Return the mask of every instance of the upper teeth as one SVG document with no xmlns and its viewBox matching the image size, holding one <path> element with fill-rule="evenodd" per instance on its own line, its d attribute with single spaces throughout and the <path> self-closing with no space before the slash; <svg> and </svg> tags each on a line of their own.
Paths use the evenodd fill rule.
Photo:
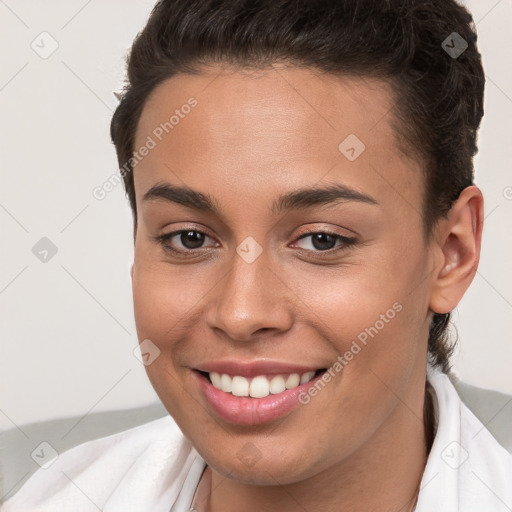
<svg viewBox="0 0 512 512">
<path fill-rule="evenodd" d="M 282 392 L 286 389 L 292 389 L 302 384 L 309 382 L 315 375 L 316 371 L 310 371 L 302 374 L 294 373 L 287 375 L 278 375 L 268 378 L 263 375 L 248 379 L 242 376 L 232 376 L 225 374 L 220 374 L 216 372 L 210 372 L 209 377 L 214 387 L 225 392 L 229 392 L 236 396 L 243 397 L 263 398 L 271 394 L 277 394 Z"/>
</svg>

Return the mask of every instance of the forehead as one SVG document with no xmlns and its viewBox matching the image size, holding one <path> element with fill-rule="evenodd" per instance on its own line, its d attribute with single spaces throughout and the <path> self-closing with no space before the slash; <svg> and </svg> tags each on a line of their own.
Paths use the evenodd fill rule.
<svg viewBox="0 0 512 512">
<path fill-rule="evenodd" d="M 262 70 L 210 69 L 199 75 L 179 74 L 159 85 L 148 98 L 138 125 L 137 142 L 142 144 L 144 136 L 150 133 L 192 97 L 197 98 L 198 104 L 194 109 L 194 118 L 200 117 L 201 123 L 194 123 L 193 136 L 202 143 L 214 145 L 226 133 L 236 130 L 237 138 L 231 141 L 232 147 L 242 146 L 246 148 L 249 141 L 256 152 L 258 143 L 265 143 L 266 152 L 278 149 L 267 143 L 270 135 L 279 136 L 279 141 L 292 143 L 298 151 L 309 140 L 314 139 L 319 152 L 329 145 L 334 134 L 341 136 L 346 132 L 357 134 L 369 142 L 377 143 L 384 135 L 392 135 L 386 122 L 376 129 L 381 120 L 388 114 L 393 106 L 390 87 L 387 82 L 366 78 L 343 78 L 302 68 L 286 68 L 276 65 L 269 69 Z M 183 123 L 179 130 L 173 128 L 173 135 L 190 135 L 190 123 Z M 311 153 L 310 148 L 303 147 L 307 154 Z M 320 141 L 325 141 L 325 145 L 317 146 Z M 274 151 L 278 156 L 283 154 L 279 151 Z M 269 126 L 274 130 L 268 134 Z"/>
<path fill-rule="evenodd" d="M 393 98 L 388 82 L 367 78 L 339 77 L 306 69 L 275 66 L 269 69 L 254 71 L 214 68 L 197 75 L 179 74 L 159 85 L 148 98 L 139 121 L 135 142 L 135 151 L 151 138 L 156 145 L 136 168 L 135 179 L 137 195 L 142 194 L 157 181 L 183 181 L 189 186 L 202 190 L 222 189 L 223 184 L 230 185 L 232 191 L 260 189 L 265 196 L 295 186 L 307 186 L 322 180 L 340 182 L 357 189 L 376 192 L 378 187 L 389 196 L 410 196 L 406 201 L 418 202 L 421 192 L 421 175 L 418 163 L 406 158 L 398 148 L 393 127 Z M 194 108 L 182 107 L 196 102 Z"/>
</svg>

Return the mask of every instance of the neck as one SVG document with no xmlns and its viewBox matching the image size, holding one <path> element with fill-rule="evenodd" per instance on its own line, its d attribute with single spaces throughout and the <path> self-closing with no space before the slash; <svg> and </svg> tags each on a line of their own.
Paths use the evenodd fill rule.
<svg viewBox="0 0 512 512">
<path fill-rule="evenodd" d="M 200 512 L 253 512 L 268 511 L 291 512 L 301 508 L 310 512 L 338 512 L 343 509 L 358 512 L 370 510 L 386 510 L 394 512 L 409 512 L 414 509 L 426 461 L 433 439 L 433 423 L 432 400 L 424 386 L 413 386 L 419 389 L 419 397 L 410 392 L 404 396 L 385 423 L 366 444 L 349 458 L 306 480 L 281 486 L 277 478 L 272 486 L 248 485 L 224 476 L 208 467 L 205 483 L 213 492 L 197 492 L 204 497 L 194 507 Z"/>
</svg>

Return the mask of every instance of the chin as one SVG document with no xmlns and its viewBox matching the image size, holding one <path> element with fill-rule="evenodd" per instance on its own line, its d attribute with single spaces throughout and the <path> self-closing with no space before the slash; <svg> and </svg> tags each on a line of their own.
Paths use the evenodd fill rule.
<svg viewBox="0 0 512 512">
<path fill-rule="evenodd" d="M 282 439 L 271 442 L 267 439 L 264 447 L 256 448 L 264 442 L 259 443 L 258 438 L 253 441 L 240 439 L 235 447 L 233 447 L 235 436 L 228 442 L 233 448 L 227 450 L 212 451 L 211 446 L 206 443 L 204 449 L 201 443 L 196 443 L 194 439 L 190 438 L 197 450 L 211 468 L 223 476 L 241 483 L 252 485 L 271 486 L 297 483 L 315 475 L 326 469 L 328 463 L 326 457 L 316 461 L 305 458 L 311 454 L 311 450 L 304 446 L 293 447 L 288 444 L 284 449 Z M 227 442 L 217 444 L 221 448 L 225 448 Z"/>
</svg>

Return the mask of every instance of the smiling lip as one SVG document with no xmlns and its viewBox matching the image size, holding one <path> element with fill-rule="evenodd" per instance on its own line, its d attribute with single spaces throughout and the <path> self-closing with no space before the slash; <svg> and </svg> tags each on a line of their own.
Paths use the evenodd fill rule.
<svg viewBox="0 0 512 512">
<path fill-rule="evenodd" d="M 320 365 L 316 367 L 300 365 L 292 365 L 288 363 L 265 361 L 246 362 L 236 361 L 218 361 L 201 365 L 193 369 L 209 373 L 216 372 L 220 374 L 227 374 L 231 376 L 242 376 L 248 378 L 256 377 L 260 375 L 272 375 L 296 373 L 301 374 L 310 371 L 316 371 L 324 366 Z"/>
<path fill-rule="evenodd" d="M 192 371 L 194 377 L 197 381 L 211 411 L 227 422 L 239 425 L 254 425 L 272 421 L 285 415 L 300 405 L 299 396 L 307 391 L 309 387 L 313 386 L 323 373 L 316 376 L 306 383 L 285 391 L 262 398 L 239 397 L 215 388 L 208 378 L 200 372 L 210 372 L 225 373 L 232 376 L 256 377 L 260 375 L 273 375 L 297 373 L 301 374 L 310 371 L 318 371 L 322 366 L 315 367 L 298 365 L 293 365 L 267 361 L 251 363 L 243 363 L 231 361 L 208 363 Z"/>
</svg>

